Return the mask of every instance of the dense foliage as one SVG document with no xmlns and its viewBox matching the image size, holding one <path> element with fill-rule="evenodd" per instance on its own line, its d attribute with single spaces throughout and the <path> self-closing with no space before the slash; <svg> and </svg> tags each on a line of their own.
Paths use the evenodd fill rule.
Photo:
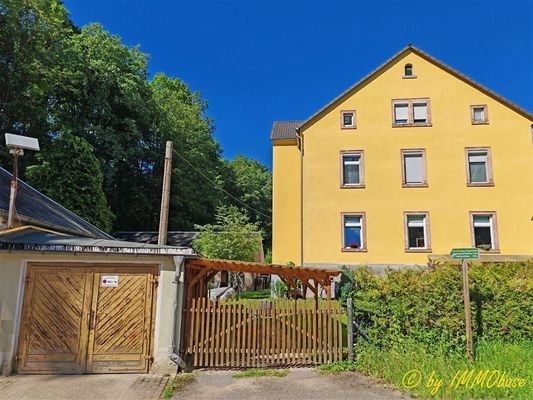
<svg viewBox="0 0 533 400">
<path fill-rule="evenodd" d="M 29 183 L 35 186 L 39 186 L 44 193 L 53 198 L 64 198 L 62 205 L 83 218 L 94 222 L 96 226 L 104 230 L 110 230 L 113 216 L 107 205 L 106 199 L 102 189 L 103 178 L 98 161 L 94 155 L 92 146 L 84 139 L 67 133 L 58 136 L 52 143 L 47 151 L 37 155 L 37 164 L 28 167 L 27 174 Z M 62 171 L 61 175 L 55 172 Z M 70 157 L 63 156 L 68 153 Z"/>
<path fill-rule="evenodd" d="M 344 300 L 349 296 L 353 297 L 355 319 L 366 331 L 374 344 L 383 348 L 401 348 L 407 341 L 421 346 L 430 352 L 439 350 L 464 352 L 465 344 L 464 311 L 462 292 L 462 275 L 460 266 L 442 265 L 433 270 L 414 270 L 388 271 L 385 277 L 377 276 L 364 268 L 345 274 L 340 294 Z M 474 342 L 497 340 L 512 342 L 531 339 L 533 335 L 533 311 L 531 303 L 533 296 L 533 265 L 529 263 L 502 263 L 498 264 L 472 265 L 470 269 L 470 288 L 472 311 Z"/>
<path fill-rule="evenodd" d="M 84 154 L 90 150 L 98 161 L 102 176 L 101 189 L 105 195 L 105 201 L 81 204 L 87 199 L 81 195 L 74 211 L 106 230 L 156 230 L 158 223 L 165 140 L 173 141 L 175 151 L 170 204 L 169 229 L 192 229 L 194 225 L 213 222 L 216 207 L 225 204 L 242 205 L 247 202 L 265 216 L 253 211 L 252 220 L 261 224 L 265 231 L 270 231 L 270 171 L 256 161 L 241 157 L 229 163 L 222 159 L 220 146 L 213 136 L 213 121 L 206 115 L 207 103 L 182 80 L 161 74 L 148 78 L 148 56 L 135 47 L 125 46 L 119 37 L 106 32 L 100 24 L 91 24 L 79 29 L 73 24 L 61 0 L 0 0 L 0 132 L 11 132 L 36 137 L 41 143 L 42 157 L 38 162 L 31 151 L 21 159 L 22 178 L 27 178 L 26 167 L 53 158 L 57 165 L 68 164 L 72 155 L 62 151 L 64 145 L 54 144 L 62 132 L 70 132 L 89 144 Z M 46 172 L 47 180 L 31 179 L 35 186 L 66 206 L 72 203 L 72 193 L 86 191 L 84 180 L 72 179 L 70 190 L 52 190 L 47 182 L 60 179 L 67 183 L 74 173 L 61 177 L 66 171 L 50 167 Z M 10 169 L 11 160 L 4 147 L 0 145 L 0 164 Z M 108 205 L 115 217 L 111 228 L 107 215 Z M 82 212 L 92 207 L 99 208 L 91 213 Z"/>
<path fill-rule="evenodd" d="M 258 233 L 258 227 L 256 223 L 250 222 L 247 214 L 242 212 L 235 206 L 222 206 L 217 209 L 216 216 L 216 223 L 196 226 L 200 233 L 194 241 L 194 247 L 203 255 L 210 258 L 245 261 L 255 261 L 257 253 L 260 249 L 260 243 L 261 237 Z"/>
</svg>

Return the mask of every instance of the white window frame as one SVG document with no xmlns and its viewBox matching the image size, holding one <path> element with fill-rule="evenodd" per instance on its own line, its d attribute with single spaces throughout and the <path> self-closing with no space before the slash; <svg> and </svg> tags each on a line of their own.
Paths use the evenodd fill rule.
<svg viewBox="0 0 533 400">
<path fill-rule="evenodd" d="M 465 161 L 467 182 L 467 186 L 475 187 L 478 186 L 494 186 L 491 149 L 490 147 L 466 147 L 465 150 Z M 472 182 L 470 172 L 470 156 L 477 153 L 485 153 L 486 157 L 485 167 L 487 180 L 483 182 Z"/>
<path fill-rule="evenodd" d="M 488 114 L 488 108 L 486 104 L 480 104 L 478 105 L 471 105 L 470 107 L 471 119 L 471 123 L 474 125 L 484 125 L 489 123 Z M 475 110 L 480 108 L 483 109 L 484 115 L 484 119 L 482 120 L 476 120 L 475 117 Z"/>
<path fill-rule="evenodd" d="M 497 220 L 495 211 L 475 211 L 470 213 L 470 223 L 471 233 L 472 247 L 476 247 L 475 238 L 475 217 L 489 217 L 489 223 L 485 225 L 486 224 L 476 225 L 479 227 L 490 227 L 491 243 L 491 249 L 486 250 L 484 251 L 491 252 L 499 253 L 499 245 L 497 229 Z"/>
<path fill-rule="evenodd" d="M 431 241 L 430 228 L 429 211 L 409 211 L 404 213 L 404 227 L 405 249 L 406 252 L 431 252 Z M 422 216 L 423 220 L 422 224 L 424 235 L 424 247 L 410 247 L 409 242 L 409 217 L 413 216 Z"/>
<path fill-rule="evenodd" d="M 341 129 L 356 129 L 357 127 L 356 112 L 356 110 L 341 110 L 340 115 L 340 119 Z M 348 114 L 352 116 L 352 124 L 345 124 L 344 121 L 344 116 Z"/>
<path fill-rule="evenodd" d="M 346 252 L 367 252 L 366 227 L 366 212 L 342 212 L 341 215 L 341 251 Z M 361 240 L 361 246 L 358 248 L 345 247 L 345 230 L 346 224 L 345 220 L 349 217 L 356 217 L 360 218 L 360 224 L 361 232 L 360 236 Z"/>
<path fill-rule="evenodd" d="M 340 188 L 346 189 L 349 188 L 365 188 L 364 173 L 364 150 L 341 150 L 340 153 Z M 344 174 L 344 157 L 348 157 L 350 156 L 359 157 L 359 183 L 355 184 L 345 183 Z"/>
<path fill-rule="evenodd" d="M 401 159 L 402 181 L 402 187 L 428 187 L 427 170 L 426 157 L 426 153 L 425 149 L 401 149 Z M 407 182 L 406 165 L 405 160 L 406 156 L 410 156 L 411 155 L 421 155 L 422 171 L 422 182 L 418 183 Z"/>
<path fill-rule="evenodd" d="M 413 98 L 411 99 L 393 99 L 391 103 L 392 117 L 392 127 L 402 127 L 425 126 L 431 126 L 431 103 L 429 98 Z M 422 103 L 426 103 L 426 122 L 414 122 L 414 106 Z M 396 117 L 396 106 L 401 106 L 406 104 L 407 108 L 407 122 L 397 122 Z"/>
</svg>

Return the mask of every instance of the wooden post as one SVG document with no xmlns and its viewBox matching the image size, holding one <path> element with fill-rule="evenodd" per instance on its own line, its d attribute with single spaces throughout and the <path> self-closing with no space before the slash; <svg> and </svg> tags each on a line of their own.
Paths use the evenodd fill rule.
<svg viewBox="0 0 533 400">
<path fill-rule="evenodd" d="M 467 345 L 467 356 L 470 361 L 473 361 L 473 342 L 472 335 L 471 316 L 470 297 L 469 288 L 468 265 L 466 259 L 462 259 L 463 285 L 464 308 L 465 316 L 466 337 Z"/>
<path fill-rule="evenodd" d="M 354 340 L 353 327 L 353 301 L 351 297 L 350 296 L 347 300 L 347 329 L 348 351 L 348 357 L 349 361 L 353 361 L 354 357 L 353 338 Z"/>
<path fill-rule="evenodd" d="M 159 227 L 158 241 L 158 245 L 167 245 L 168 218 L 169 208 L 170 184 L 171 180 L 172 156 L 172 144 L 171 140 L 166 142 L 165 158 L 164 167 L 163 184 L 161 205 Z"/>
</svg>

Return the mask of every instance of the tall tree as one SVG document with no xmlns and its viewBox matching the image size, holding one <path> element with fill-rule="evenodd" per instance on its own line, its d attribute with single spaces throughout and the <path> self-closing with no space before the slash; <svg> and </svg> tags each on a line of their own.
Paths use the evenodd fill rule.
<svg viewBox="0 0 533 400">
<path fill-rule="evenodd" d="M 271 244 L 271 230 L 272 224 L 271 220 L 272 208 L 272 175 L 269 169 L 258 161 L 238 154 L 233 160 L 227 162 L 228 174 L 226 181 L 226 190 L 235 197 L 248 206 L 247 211 L 250 216 L 251 221 L 256 222 L 261 229 L 263 233 L 266 248 L 270 248 Z M 242 204 L 230 197 L 227 201 L 242 208 Z"/>
<path fill-rule="evenodd" d="M 67 11 L 60 0 L 0 0 L 0 132 L 13 131 L 39 138 L 42 144 L 46 145 L 47 135 L 50 126 L 49 111 L 54 104 L 57 87 L 57 78 L 64 70 L 63 54 L 67 45 L 66 40 L 75 30 Z M 7 163 L 11 162 L 4 148 L 0 148 L 0 161 Z M 31 162 L 33 156 L 29 154 L 22 162 Z"/>
<path fill-rule="evenodd" d="M 188 85 L 179 79 L 169 77 L 163 74 L 157 74 L 151 82 L 154 96 L 154 101 L 157 106 L 155 128 L 163 140 L 159 143 L 163 144 L 164 140 L 172 140 L 174 144 L 174 157 L 171 194 L 169 223 L 170 229 L 193 229 L 195 224 L 204 224 L 213 221 L 216 207 L 223 203 L 223 193 L 219 188 L 223 186 L 224 167 L 221 158 L 220 146 L 213 136 L 212 120 L 206 116 L 207 104 L 201 97 L 199 93 L 191 91 Z M 157 177 L 162 166 L 159 162 L 156 166 Z M 158 153 L 163 154 L 162 146 Z"/>
<path fill-rule="evenodd" d="M 29 183 L 76 214 L 103 230 L 109 232 L 111 228 L 113 215 L 107 205 L 106 199 L 102 188 L 103 178 L 98 160 L 94 154 L 92 146 L 84 139 L 68 133 L 62 133 L 54 140 L 46 152 L 42 152 L 37 155 L 38 163 L 27 168 L 27 176 Z"/>
</svg>

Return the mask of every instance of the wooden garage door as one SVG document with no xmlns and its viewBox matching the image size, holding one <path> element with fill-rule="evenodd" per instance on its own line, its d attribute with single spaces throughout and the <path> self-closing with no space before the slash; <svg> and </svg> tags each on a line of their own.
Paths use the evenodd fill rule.
<svg viewBox="0 0 533 400">
<path fill-rule="evenodd" d="M 32 265 L 28 268 L 19 346 L 18 373 L 52 373 L 57 374 L 88 373 L 147 372 L 150 364 L 151 344 L 156 276 L 154 267 L 70 266 Z"/>
</svg>

